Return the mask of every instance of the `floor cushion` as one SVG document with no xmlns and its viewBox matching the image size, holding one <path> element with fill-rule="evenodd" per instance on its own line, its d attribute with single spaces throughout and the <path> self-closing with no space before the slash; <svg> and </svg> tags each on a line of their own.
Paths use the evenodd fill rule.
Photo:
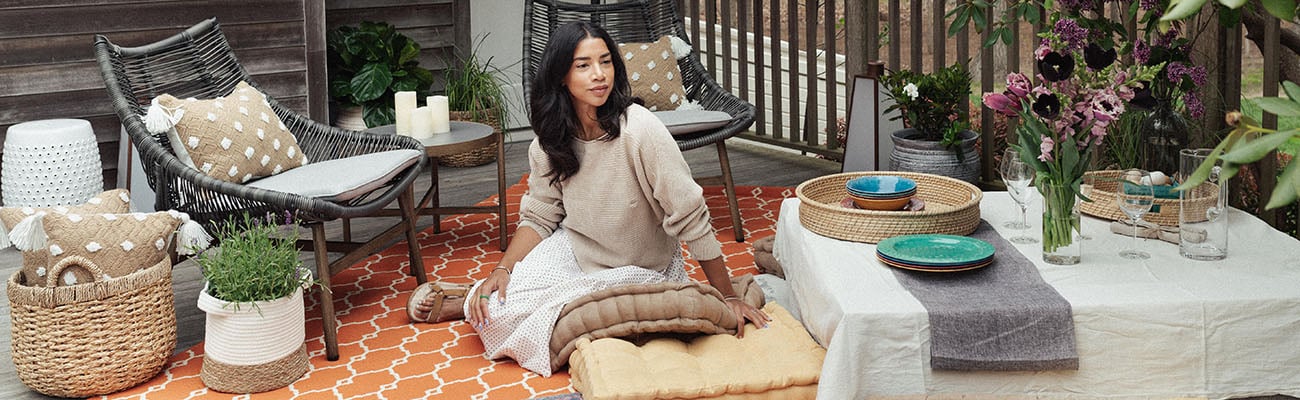
<svg viewBox="0 0 1300 400">
<path fill-rule="evenodd" d="M 639 346 L 625 340 L 609 338 L 595 340 L 579 339 L 570 360 L 570 372 L 573 386 L 587 400 L 691 399 L 812 399 L 816 397 L 817 384 L 825 352 L 787 311 L 775 303 L 770 303 L 762 309 L 773 319 L 767 328 L 759 328 L 747 323 L 744 338 L 719 334 L 699 337 L 688 342 L 673 338 L 657 338 Z"/>
<path fill-rule="evenodd" d="M 714 287 L 696 282 L 620 286 L 591 293 L 567 303 L 558 318 L 550 341 L 552 369 L 557 370 L 568 362 L 578 340 L 627 337 L 645 334 L 733 334 L 737 326 L 734 315 Z M 734 291 L 747 303 L 759 308 L 764 304 L 763 292 L 748 274 L 732 279 Z"/>
<path fill-rule="evenodd" d="M 425 156 L 421 151 L 410 149 L 399 149 L 324 161 L 308 164 L 280 174 L 250 182 L 248 186 L 338 202 L 349 200 L 370 192 L 386 183 L 406 168 L 418 162 L 419 157 Z"/>
</svg>

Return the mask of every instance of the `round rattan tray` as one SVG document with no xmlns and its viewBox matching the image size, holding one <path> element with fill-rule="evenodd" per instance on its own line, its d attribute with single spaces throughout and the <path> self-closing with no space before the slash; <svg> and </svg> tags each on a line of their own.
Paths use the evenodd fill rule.
<svg viewBox="0 0 1300 400">
<path fill-rule="evenodd" d="M 805 228 L 827 237 L 857 242 L 876 243 L 884 239 L 898 235 L 940 233 L 945 234 L 968 235 L 976 229 L 980 220 L 979 204 L 984 194 L 975 186 L 955 179 L 931 174 L 893 171 L 843 173 L 824 176 L 805 181 L 797 187 L 796 194 L 800 200 L 800 221 Z M 917 192 L 915 196 L 925 201 L 925 209 L 921 211 L 881 211 L 843 208 L 839 203 L 849 195 L 844 185 L 850 179 L 868 175 L 892 175 L 910 178 L 917 182 Z"/>
<path fill-rule="evenodd" d="M 1178 226 L 1180 209 L 1184 207 L 1191 207 L 1194 212 L 1190 214 L 1193 218 L 1190 222 L 1206 221 L 1205 210 L 1216 205 L 1218 201 L 1219 189 L 1217 185 L 1206 182 L 1195 189 L 1197 196 L 1190 200 L 1155 198 L 1151 210 L 1141 218 L 1146 221 L 1164 226 Z M 1116 194 L 1123 171 L 1117 170 L 1103 170 L 1085 172 L 1085 178 L 1092 178 L 1093 184 L 1090 190 L 1084 189 L 1083 195 L 1092 200 L 1091 202 L 1081 202 L 1079 210 L 1083 213 L 1103 219 L 1128 221 L 1129 217 L 1120 210 L 1116 202 Z"/>
</svg>

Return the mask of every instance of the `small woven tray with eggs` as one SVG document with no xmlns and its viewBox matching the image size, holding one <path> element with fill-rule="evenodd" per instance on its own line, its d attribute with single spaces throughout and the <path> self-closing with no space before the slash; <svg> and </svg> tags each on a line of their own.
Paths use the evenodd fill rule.
<svg viewBox="0 0 1300 400">
<path fill-rule="evenodd" d="M 1205 221 L 1205 209 L 1217 204 L 1219 190 L 1216 184 L 1205 183 L 1192 190 L 1205 193 L 1190 200 L 1180 200 L 1178 192 L 1173 190 L 1175 184 L 1162 174 L 1153 174 L 1156 195 L 1151 210 L 1143 216 L 1143 220 L 1165 226 L 1178 226 L 1180 210 L 1188 206 L 1193 212 L 1189 214 L 1191 222 Z M 1080 188 L 1083 195 L 1093 201 L 1080 203 L 1080 211 L 1085 214 L 1109 220 L 1127 221 L 1128 217 L 1119 208 L 1116 202 L 1116 193 L 1119 187 L 1120 180 L 1124 178 L 1124 171 L 1118 170 L 1087 171 L 1084 181 L 1094 183 L 1090 186 L 1086 185 Z"/>
</svg>

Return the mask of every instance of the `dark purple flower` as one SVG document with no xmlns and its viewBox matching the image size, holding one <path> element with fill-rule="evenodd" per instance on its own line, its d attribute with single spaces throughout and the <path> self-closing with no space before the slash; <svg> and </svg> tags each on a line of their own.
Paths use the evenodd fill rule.
<svg viewBox="0 0 1300 400">
<path fill-rule="evenodd" d="M 1142 109 L 1152 109 L 1158 104 L 1158 100 L 1154 96 L 1150 88 L 1152 83 L 1148 81 L 1141 81 L 1142 87 L 1134 89 L 1133 98 L 1128 102 L 1131 104 Z"/>
<path fill-rule="evenodd" d="M 1153 10 L 1159 12 L 1164 11 L 1159 9 L 1159 0 L 1141 0 L 1139 7 L 1143 10 Z"/>
<path fill-rule="evenodd" d="M 1064 18 L 1057 21 L 1053 28 L 1053 33 L 1063 42 L 1068 46 L 1066 50 L 1071 51 L 1080 50 L 1084 48 L 1089 32 L 1086 28 L 1079 26 L 1077 22 L 1072 19 Z"/>
<path fill-rule="evenodd" d="M 1095 70 L 1101 70 L 1111 65 L 1117 59 L 1117 51 L 1113 48 L 1103 49 L 1098 45 L 1094 43 L 1089 45 L 1085 48 L 1084 55 L 1085 62 L 1090 69 Z"/>
<path fill-rule="evenodd" d="M 1075 64 L 1073 57 L 1053 51 L 1045 56 L 1038 62 L 1038 66 L 1043 77 L 1047 80 L 1053 82 L 1061 81 L 1067 79 L 1073 73 Z"/>
<path fill-rule="evenodd" d="M 1193 118 L 1199 118 L 1204 115 L 1205 111 L 1204 106 L 1195 91 L 1184 93 L 1183 100 L 1189 114 Z"/>
<path fill-rule="evenodd" d="M 1041 117 L 1047 119 L 1053 119 L 1060 115 L 1061 105 L 1059 98 L 1054 95 L 1048 94 L 1040 94 L 1035 100 L 1033 106 L 1034 112 Z"/>
<path fill-rule="evenodd" d="M 1150 59 L 1151 53 L 1151 49 L 1145 40 L 1138 39 L 1134 44 L 1134 47 L 1132 53 L 1135 62 L 1140 65 L 1146 65 Z"/>
</svg>

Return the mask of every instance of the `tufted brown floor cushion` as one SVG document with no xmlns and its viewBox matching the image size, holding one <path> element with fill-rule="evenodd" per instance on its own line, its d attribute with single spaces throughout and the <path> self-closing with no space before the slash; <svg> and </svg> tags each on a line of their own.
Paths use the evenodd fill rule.
<svg viewBox="0 0 1300 400">
<path fill-rule="evenodd" d="M 747 323 L 744 338 L 727 335 L 700 336 L 689 341 L 667 338 L 653 339 L 642 345 L 612 338 L 594 340 L 580 339 L 571 358 L 570 372 L 573 386 L 588 400 L 711 399 L 812 399 L 816 397 L 816 389 L 825 352 L 811 337 L 799 322 L 775 302 L 763 308 L 772 319 L 767 328 L 759 328 Z"/>
<path fill-rule="evenodd" d="M 647 334 L 673 333 L 682 334 L 706 334 L 735 333 L 736 323 L 734 315 L 723 301 L 720 293 L 713 287 L 695 282 L 621 286 L 591 293 L 578 298 L 566 305 L 559 315 L 550 343 L 552 369 L 557 370 L 566 364 L 579 339 L 621 338 Z M 761 308 L 765 302 L 762 291 L 749 274 L 732 279 L 734 290 L 745 302 Z"/>
</svg>

